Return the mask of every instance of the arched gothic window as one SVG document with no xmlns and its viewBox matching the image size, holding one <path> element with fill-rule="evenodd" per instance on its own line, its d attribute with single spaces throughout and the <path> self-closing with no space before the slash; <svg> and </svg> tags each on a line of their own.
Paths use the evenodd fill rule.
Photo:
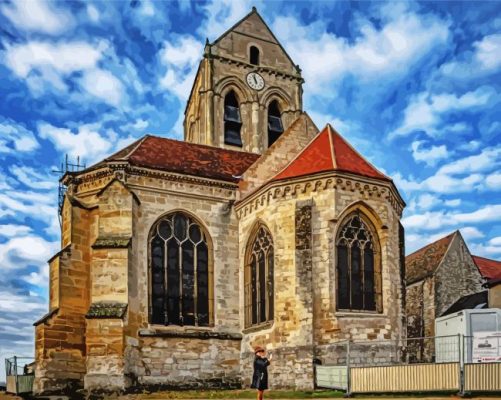
<svg viewBox="0 0 501 400">
<path fill-rule="evenodd" d="M 337 309 L 352 311 L 374 311 L 381 312 L 381 278 L 380 257 L 377 238 L 373 230 L 369 228 L 369 223 L 358 213 L 348 217 L 339 232 L 336 243 L 337 260 L 336 264 L 337 276 Z"/>
<path fill-rule="evenodd" d="M 270 147 L 280 136 L 283 132 L 283 126 L 280 112 L 277 100 L 273 100 L 270 104 L 268 108 L 268 147 Z"/>
<path fill-rule="evenodd" d="M 240 114 L 240 110 L 238 100 L 234 91 L 232 90 L 225 96 L 224 105 L 224 143 L 237 146 L 242 146 L 241 134 L 241 129 L 242 123 Z"/>
<path fill-rule="evenodd" d="M 248 246 L 248 251 L 245 269 L 245 323 L 246 327 L 256 325 L 273 320 L 274 308 L 274 260 L 273 241 L 270 233 L 264 226 L 260 226 L 255 234 L 251 239 Z"/>
<path fill-rule="evenodd" d="M 251 46 L 250 49 L 250 64 L 256 65 L 260 65 L 259 64 L 260 53 L 258 48 L 254 46 Z"/>
<path fill-rule="evenodd" d="M 209 250 L 208 235 L 200 225 L 192 218 L 182 212 L 176 212 L 161 218 L 153 227 L 150 236 L 150 321 L 154 324 L 208 326 L 211 321 L 211 276 L 210 264 L 211 256 Z"/>
</svg>

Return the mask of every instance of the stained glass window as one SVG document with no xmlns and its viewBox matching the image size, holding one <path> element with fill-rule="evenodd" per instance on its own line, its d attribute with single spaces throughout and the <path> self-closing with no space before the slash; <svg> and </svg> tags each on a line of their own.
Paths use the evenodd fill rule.
<svg viewBox="0 0 501 400">
<path fill-rule="evenodd" d="M 340 230 L 336 243 L 337 258 L 336 262 L 337 278 L 337 309 L 353 311 L 380 311 L 381 303 L 381 274 L 377 254 L 377 244 L 375 236 L 369 228 L 368 224 L 358 213 L 350 217 Z"/>
<path fill-rule="evenodd" d="M 210 308 L 209 287 L 210 283 L 209 274 L 209 252 L 207 235 L 202 228 L 194 219 L 183 213 L 178 212 L 165 216 L 153 226 L 150 241 L 150 279 L 151 285 L 150 292 L 151 298 L 150 319 L 152 324 L 208 326 L 210 322 Z"/>
<path fill-rule="evenodd" d="M 270 233 L 264 226 L 260 226 L 249 245 L 248 257 L 245 269 L 245 323 L 247 327 L 273 320 L 274 308 L 274 262 L 273 241 Z"/>
</svg>

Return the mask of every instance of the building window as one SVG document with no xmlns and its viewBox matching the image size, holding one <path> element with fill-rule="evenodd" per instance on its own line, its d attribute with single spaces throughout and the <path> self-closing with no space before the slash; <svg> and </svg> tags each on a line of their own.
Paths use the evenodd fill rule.
<svg viewBox="0 0 501 400">
<path fill-rule="evenodd" d="M 177 211 L 162 218 L 152 227 L 150 238 L 150 320 L 153 324 L 176 325 L 209 326 L 211 319 L 211 296 L 210 283 L 211 279 L 210 262 L 211 257 L 209 252 L 208 235 L 200 225 L 194 219 L 183 213 Z"/>
<path fill-rule="evenodd" d="M 258 48 L 254 46 L 251 46 L 250 49 L 250 64 L 256 65 L 260 65 L 259 64 L 260 53 Z"/>
<path fill-rule="evenodd" d="M 268 110 L 268 147 L 270 147 L 280 136 L 283 132 L 283 126 L 280 111 L 278 106 L 278 102 L 275 100 L 270 103 Z"/>
<path fill-rule="evenodd" d="M 241 133 L 241 129 L 242 123 L 241 119 L 239 106 L 238 101 L 236 95 L 234 91 L 230 91 L 225 97 L 224 104 L 224 140 L 225 144 L 228 144 L 242 147 Z"/>
<path fill-rule="evenodd" d="M 351 311 L 374 311 L 381 312 L 381 271 L 377 240 L 374 231 L 369 228 L 369 223 L 358 213 L 350 216 L 339 232 L 336 242 L 337 258 L 336 266 L 337 274 L 337 309 Z"/>
<path fill-rule="evenodd" d="M 247 259 L 245 270 L 245 323 L 246 327 L 256 325 L 273 320 L 274 308 L 274 260 L 273 241 L 270 233 L 264 226 L 260 226 L 255 234 L 249 243 Z"/>
</svg>

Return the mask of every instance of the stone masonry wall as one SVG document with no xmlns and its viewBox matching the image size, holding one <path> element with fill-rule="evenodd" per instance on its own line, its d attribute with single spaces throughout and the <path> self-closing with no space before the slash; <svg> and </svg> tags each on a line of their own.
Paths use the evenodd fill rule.
<svg viewBox="0 0 501 400">
<path fill-rule="evenodd" d="M 316 198 L 315 203 L 313 239 L 314 247 L 314 260 L 315 312 L 314 316 L 315 330 L 315 357 L 325 364 L 336 363 L 336 352 L 339 347 L 336 343 L 347 340 L 364 341 L 397 339 L 402 336 L 404 329 L 402 325 L 403 308 L 403 295 L 399 259 L 399 216 L 386 197 L 365 191 L 359 194 L 352 186 L 341 184 L 335 188 L 332 199 Z M 382 313 L 373 313 L 341 312 L 336 310 L 336 256 L 335 237 L 346 216 L 357 210 L 365 215 L 371 222 L 379 240 L 382 271 Z M 351 348 L 352 360 L 370 361 L 369 354 L 362 346 Z M 373 359 L 380 361 L 384 354 L 389 353 L 383 348 L 374 352 Z"/>
<path fill-rule="evenodd" d="M 335 349 L 342 340 L 367 340 L 398 339 L 404 331 L 402 324 L 403 308 L 403 295 L 399 260 L 399 215 L 387 198 L 371 191 L 359 192 L 355 187 L 341 180 L 330 189 L 325 181 L 305 183 L 280 189 L 269 189 L 273 195 L 263 196 L 266 200 L 253 202 L 249 210 L 240 208 L 240 235 L 241 269 L 243 270 L 243 257 L 249 235 L 256 221 L 266 224 L 272 234 L 275 248 L 275 319 L 273 325 L 257 331 L 244 331 L 242 346 L 242 371 L 248 371 L 252 360 L 251 348 L 257 345 L 263 345 L 274 353 L 273 363 L 270 368 L 272 387 L 312 387 L 313 382 L 307 374 L 315 357 L 325 364 L 335 362 Z M 336 311 L 335 236 L 340 224 L 349 213 L 356 210 L 362 212 L 372 221 L 380 242 L 382 270 L 382 313 L 370 313 L 340 312 Z M 312 200 L 311 220 L 312 236 L 313 316 L 301 298 L 304 282 L 298 279 L 297 271 L 299 267 L 291 250 L 295 248 L 294 219 L 296 203 L 304 200 Z M 313 318 L 313 335 L 314 355 L 307 354 L 310 331 L 306 322 Z M 304 377 L 295 376 L 295 363 L 301 363 Z M 361 349 L 357 356 L 361 359 L 367 354 Z M 243 308 L 243 294 L 239 302 Z"/>
<path fill-rule="evenodd" d="M 446 254 L 435 273 L 435 315 L 438 317 L 460 298 L 467 295 L 477 293 L 483 291 L 482 285 L 483 281 L 477 267 L 474 262 L 464 241 L 460 234 L 456 234 L 453 239 Z"/>
<path fill-rule="evenodd" d="M 261 157 L 250 167 L 244 173 L 242 179 L 239 183 L 239 198 L 243 198 L 267 182 L 282 170 L 313 138 L 318 133 L 318 129 L 310 118 L 307 113 L 302 113 L 299 117 L 279 138 L 273 145 L 263 153 Z"/>
<path fill-rule="evenodd" d="M 85 345 L 85 315 L 89 306 L 89 283 L 90 245 L 92 228 L 94 217 L 94 212 L 65 202 L 65 207 L 70 207 L 71 211 L 63 210 L 63 214 L 71 214 L 71 244 L 63 249 L 59 256 L 58 282 L 54 280 L 51 284 L 53 305 L 57 303 L 58 307 L 36 326 L 36 359 L 34 393 L 41 393 L 62 390 L 70 386 L 77 387 L 83 385 L 83 378 L 86 370 L 85 365 L 86 350 Z M 54 298 L 57 294 L 55 289 L 59 287 L 58 300 Z"/>
<path fill-rule="evenodd" d="M 287 129 L 302 111 L 302 80 L 296 68 L 281 47 L 270 34 L 258 16 L 254 14 L 237 27 L 238 32 L 230 32 L 216 44 L 206 46 L 204 58 L 201 62 L 192 92 L 186 109 L 184 126 L 185 130 L 185 138 L 192 142 L 262 154 L 268 147 L 267 123 L 268 117 L 268 106 L 273 99 L 278 101 L 284 129 Z M 224 144 L 224 97 L 230 90 L 234 90 L 238 99 L 242 124 L 241 133 L 242 147 Z M 265 87 L 259 91 L 251 90 L 246 82 L 247 74 L 253 71 L 260 73 L 265 81 Z M 249 64 L 249 46 L 257 46 L 260 51 L 260 66 Z M 264 35 L 261 39 L 259 35 Z"/>
<path fill-rule="evenodd" d="M 113 310 L 128 303 L 128 280 L 130 244 L 132 233 L 132 208 L 137 201 L 129 189 L 120 180 L 113 180 L 100 191 L 97 198 L 99 217 L 97 226 L 98 236 L 92 247 L 91 273 L 92 279 L 90 290 L 92 309 L 96 308 Z M 124 327 L 127 323 L 113 313 L 100 312 L 95 315 L 87 315 L 86 326 L 86 340 L 87 352 L 85 384 L 85 389 L 104 389 L 108 390 L 117 389 L 123 390 L 130 384 L 125 375 L 124 364 L 125 338 Z"/>
<path fill-rule="evenodd" d="M 128 322 L 125 328 L 125 372 L 130 380 L 146 386 L 197 386 L 205 383 L 209 386 L 231 382 L 239 385 L 240 324 L 238 302 L 238 232 L 236 216 L 231 211 L 231 203 L 235 197 L 235 190 L 130 175 L 128 185 L 140 201 L 132 209 L 133 235 L 130 256 L 128 291 Z M 190 327 L 153 325 L 149 323 L 149 299 L 148 242 L 151 229 L 158 219 L 167 214 L 176 211 L 187 213 L 199 222 L 208 234 L 213 285 L 213 319 L 211 327 Z M 229 334 L 233 339 L 225 339 Z"/>
</svg>

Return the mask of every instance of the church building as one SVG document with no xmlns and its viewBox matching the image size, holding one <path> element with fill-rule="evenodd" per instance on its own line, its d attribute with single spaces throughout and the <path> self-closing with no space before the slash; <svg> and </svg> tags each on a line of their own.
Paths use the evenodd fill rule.
<svg viewBox="0 0 501 400">
<path fill-rule="evenodd" d="M 184 142 L 148 135 L 83 171 L 66 173 L 61 181 L 67 187 L 61 210 L 61 250 L 50 259 L 49 313 L 36 322 L 35 393 L 49 393 L 69 387 L 124 390 L 135 386 L 176 388 L 201 387 L 240 387 L 249 385 L 255 346 L 263 346 L 274 355 L 269 371 L 271 388 L 312 389 L 314 384 L 314 362 L 330 363 L 333 359 L 332 345 L 339 341 L 395 339 L 405 335 L 403 268 L 403 230 L 400 223 L 404 203 L 392 180 L 369 163 L 329 124 L 319 131 L 302 106 L 303 80 L 299 66 L 295 64 L 255 9 L 212 43 L 207 42 L 185 111 Z"/>
</svg>

